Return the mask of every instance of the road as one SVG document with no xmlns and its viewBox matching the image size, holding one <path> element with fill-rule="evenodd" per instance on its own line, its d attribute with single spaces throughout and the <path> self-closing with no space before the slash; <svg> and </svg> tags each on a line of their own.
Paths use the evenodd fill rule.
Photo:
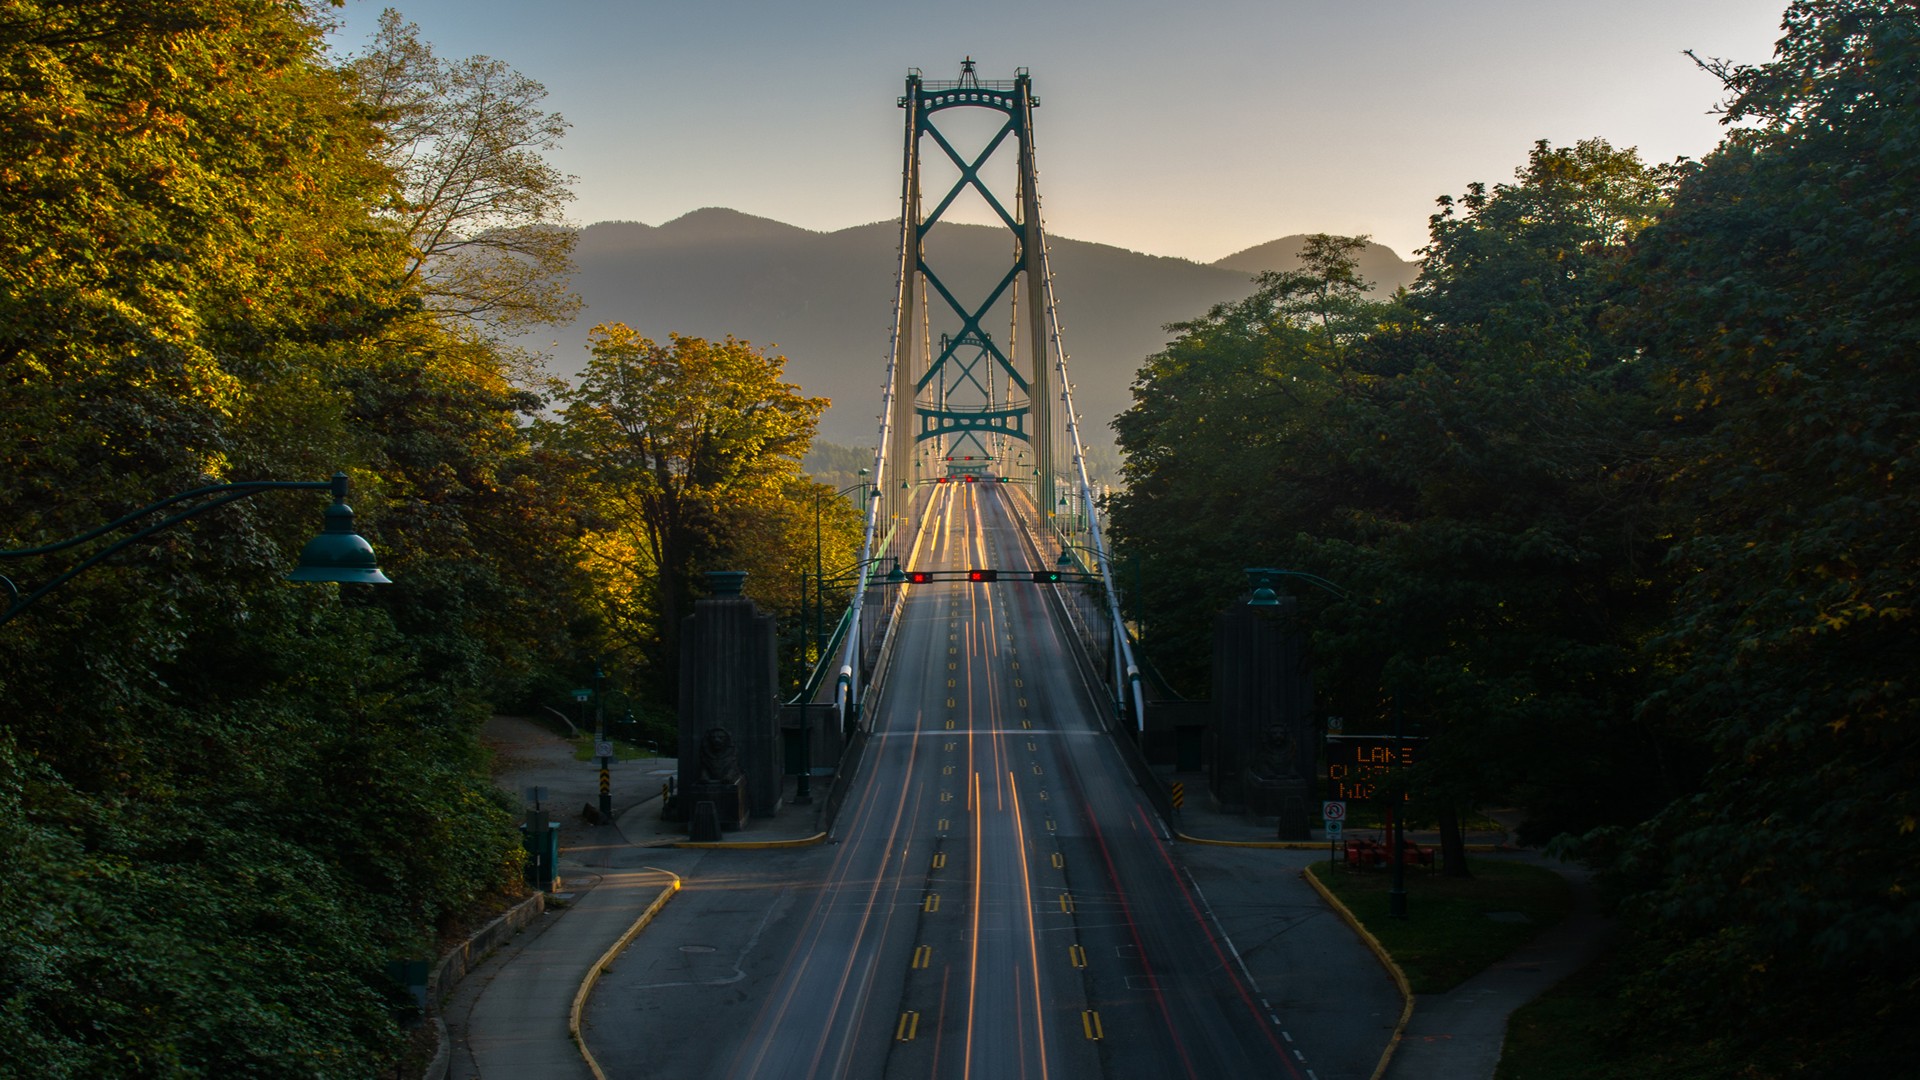
<svg viewBox="0 0 1920 1080">
<path fill-rule="evenodd" d="M 728 864 L 704 863 L 676 905 L 703 915 L 632 961 L 641 969 L 595 1006 L 596 1045 L 612 1076 L 847 1077 L 1310 1077 L 1295 1044 L 1254 987 L 1099 722 L 1106 705 L 1089 695 L 1031 571 L 1052 560 L 1029 553 L 997 484 L 949 484 L 935 494 L 910 569 L 998 568 L 996 584 L 941 581 L 910 587 L 886 688 L 872 709 L 873 739 L 830 846 L 795 854 L 727 853 Z"/>
</svg>

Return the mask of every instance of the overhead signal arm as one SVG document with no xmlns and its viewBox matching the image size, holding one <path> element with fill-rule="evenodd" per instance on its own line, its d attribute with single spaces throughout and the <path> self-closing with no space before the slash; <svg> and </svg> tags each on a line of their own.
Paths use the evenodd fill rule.
<svg viewBox="0 0 1920 1080">
<path fill-rule="evenodd" d="M 906 582 L 910 584 L 929 584 L 939 581 L 966 581 L 970 583 L 997 583 L 1002 572 L 996 568 L 973 568 L 965 570 L 912 570 L 905 573 Z M 1034 570 L 1030 571 L 1010 571 L 1011 579 L 1039 584 L 1082 584 L 1097 581 L 1095 577 L 1086 573 L 1055 570 Z"/>
</svg>

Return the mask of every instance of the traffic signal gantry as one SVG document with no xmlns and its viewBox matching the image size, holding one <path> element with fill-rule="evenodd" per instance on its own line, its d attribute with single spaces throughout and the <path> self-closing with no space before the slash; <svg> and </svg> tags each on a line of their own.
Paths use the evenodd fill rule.
<svg viewBox="0 0 1920 1080">
<path fill-rule="evenodd" d="M 908 584 L 928 584 L 938 581 L 966 581 L 970 583 L 994 583 L 1000 581 L 1002 571 L 996 568 L 973 568 L 965 570 L 913 570 L 905 572 Z M 1091 574 L 1055 569 L 1008 571 L 1009 579 L 1041 584 L 1082 584 L 1096 582 L 1096 578 Z"/>
</svg>

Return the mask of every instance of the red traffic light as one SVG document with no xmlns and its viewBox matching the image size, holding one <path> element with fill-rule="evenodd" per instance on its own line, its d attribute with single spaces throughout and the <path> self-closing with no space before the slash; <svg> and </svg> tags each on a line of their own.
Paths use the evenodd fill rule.
<svg viewBox="0 0 1920 1080">
<path fill-rule="evenodd" d="M 936 483 L 941 484 L 946 484 L 949 478 L 945 476 L 940 477 L 936 478 Z"/>
<path fill-rule="evenodd" d="M 965 476 L 965 482 L 970 483 L 976 482 L 976 477 L 970 473 Z"/>
<path fill-rule="evenodd" d="M 933 576 L 931 572 L 923 571 L 910 571 L 907 575 L 909 583 L 916 584 L 930 584 L 933 580 Z"/>
<path fill-rule="evenodd" d="M 997 581 L 997 569 L 973 569 L 968 572 L 968 581 L 976 583 Z"/>
</svg>

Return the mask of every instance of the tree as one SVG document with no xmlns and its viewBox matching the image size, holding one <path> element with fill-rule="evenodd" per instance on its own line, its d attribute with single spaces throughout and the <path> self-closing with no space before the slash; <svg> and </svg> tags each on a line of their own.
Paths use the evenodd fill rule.
<svg viewBox="0 0 1920 1080">
<path fill-rule="evenodd" d="M 1659 210 L 1675 171 L 1643 164 L 1635 153 L 1592 139 L 1564 149 L 1537 143 L 1512 182 L 1440 200 L 1420 278 L 1401 308 L 1353 350 L 1351 392 L 1336 399 L 1327 421 L 1333 456 L 1354 473 L 1334 517 L 1316 525 L 1308 559 L 1376 605 L 1349 617 L 1339 642 L 1322 649 L 1329 689 L 1367 697 L 1384 681 L 1433 740 L 1414 784 L 1440 819 L 1445 843 L 1457 844 L 1456 813 L 1491 802 L 1517 803 L 1529 812 L 1523 831 L 1536 839 L 1643 816 L 1671 795 L 1670 779 L 1639 765 L 1658 756 L 1656 738 L 1631 718 L 1646 685 L 1638 648 L 1665 608 L 1652 455 L 1653 411 L 1643 375 L 1608 321 L 1631 240 Z"/>
<path fill-rule="evenodd" d="M 1123 561 L 1133 560 L 1138 572 L 1127 574 L 1129 616 L 1145 623 L 1156 663 L 1176 686 L 1191 693 L 1203 690 L 1210 655 L 1214 606 L 1241 590 L 1240 568 L 1251 565 L 1292 565 L 1290 541 L 1328 508 L 1322 441 L 1324 411 L 1341 378 L 1339 357 L 1346 343 L 1366 327 L 1381 305 L 1364 300 L 1351 258 L 1365 239 L 1318 236 L 1309 238 L 1304 270 L 1261 275 L 1254 295 L 1235 303 L 1217 305 L 1198 320 L 1170 325 L 1176 339 L 1143 364 L 1132 387 L 1134 404 L 1113 423 L 1124 454 L 1124 486 L 1111 497 L 1112 528 Z"/>
<path fill-rule="evenodd" d="M 1911 887 L 1920 870 L 1920 706 L 1913 677 L 1913 599 L 1920 587 L 1920 509 L 1911 474 L 1920 436 L 1920 238 L 1910 220 L 1920 193 L 1920 28 L 1910 4 L 1817 0 L 1792 4 L 1773 61 L 1759 66 L 1709 65 L 1727 81 L 1729 135 L 1639 243 L 1632 337 L 1659 376 L 1669 428 L 1664 454 L 1684 585 L 1658 655 L 1673 673 L 1660 707 L 1711 748 L 1714 764 L 1703 785 L 1632 839 L 1620 867 L 1636 898 L 1630 908 L 1666 963 L 1642 968 L 1638 999 L 1655 1025 L 1764 1062 L 1770 1076 L 1798 1070 L 1892 1074 L 1907 1069 L 1917 1046 L 1905 1017 L 1920 996 L 1920 927 Z M 1713 984 L 1711 996 L 1686 992 L 1687 985 Z M 1806 1038 L 1773 1038 L 1785 1027 Z"/>
<path fill-rule="evenodd" d="M 188 1075 L 362 1076 L 387 1064 L 402 1040 L 385 961 L 428 950 L 446 920 L 517 879 L 518 838 L 483 772 L 476 730 L 487 706 L 477 660 L 518 628 L 482 634 L 472 618 L 421 625 L 435 591 L 403 583 L 375 602 L 348 588 L 294 589 L 279 580 L 313 525 L 314 496 L 272 495 L 222 508 L 134 547 L 69 584 L 5 627 L 0 657 L 0 846 L 0 1074 L 102 1077 Z M 525 447 L 493 356 L 423 318 L 400 235 L 378 217 L 394 179 L 375 154 L 380 137 L 339 70 L 325 63 L 317 13 L 279 0 L 86 1 L 9 5 L 0 29 L 0 452 L 10 480 L 0 492 L 1 547 L 24 547 L 71 536 L 174 491 L 223 480 L 353 473 L 356 509 L 390 569 L 405 566 L 431 545 L 482 570 L 503 551 L 464 493 L 520 469 Z M 43 581 L 66 566 L 56 557 L 7 572 Z M 521 510 L 538 495 L 516 481 L 503 505 Z"/>
<path fill-rule="evenodd" d="M 565 322 L 579 309 L 580 299 L 566 288 L 576 234 L 561 218 L 573 181 L 546 161 L 569 126 L 560 114 L 541 110 L 546 88 L 497 60 L 482 56 L 444 61 L 395 10 L 386 9 L 369 52 L 349 64 L 361 95 L 386 134 L 381 158 L 392 168 L 400 187 L 388 211 L 405 232 L 410 252 L 404 280 L 418 285 L 434 312 L 509 334 L 539 324 Z"/>
<path fill-rule="evenodd" d="M 797 387 L 781 380 L 785 361 L 732 338 L 718 342 L 676 335 L 660 345 L 618 322 L 594 327 L 591 338 L 592 357 L 577 387 L 563 393 L 562 422 L 550 438 L 568 454 L 593 491 L 602 533 L 620 534 L 619 543 L 601 550 L 632 582 L 626 593 L 636 604 L 629 623 L 656 625 L 657 634 L 641 645 L 652 681 L 662 701 L 675 701 L 680 620 L 691 612 L 701 570 L 729 568 L 713 564 L 735 542 L 741 512 L 763 499 L 776 499 L 797 472 L 827 400 L 800 396 Z"/>
</svg>

